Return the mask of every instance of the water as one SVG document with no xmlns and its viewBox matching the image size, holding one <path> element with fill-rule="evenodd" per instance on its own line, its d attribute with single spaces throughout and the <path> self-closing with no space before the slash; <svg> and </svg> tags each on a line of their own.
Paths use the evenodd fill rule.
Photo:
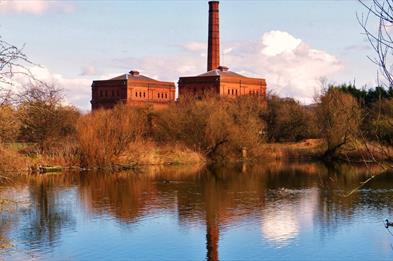
<svg viewBox="0 0 393 261">
<path fill-rule="evenodd" d="M 9 240 L 13 247 L 0 251 L 0 259 L 9 260 L 320 260 L 391 260 L 393 256 L 393 236 L 383 227 L 383 219 L 393 218 L 393 173 L 382 173 L 350 197 L 344 196 L 370 176 L 368 169 L 345 166 L 325 166 L 318 164 L 272 164 L 270 165 L 197 168 L 199 167 L 170 167 L 149 169 L 137 172 L 124 172 L 112 174 L 94 173 L 76 173 L 41 175 L 18 179 L 16 183 L 0 186 L 0 198 L 18 201 L 18 206 L 11 204 L 1 212 L 0 234 L 3 240 Z"/>
</svg>

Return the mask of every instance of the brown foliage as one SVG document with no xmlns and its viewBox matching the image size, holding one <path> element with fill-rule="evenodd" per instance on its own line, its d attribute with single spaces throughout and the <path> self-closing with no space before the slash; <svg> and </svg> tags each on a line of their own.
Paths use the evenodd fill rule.
<svg viewBox="0 0 393 261">
<path fill-rule="evenodd" d="M 393 146 L 393 99 L 384 99 L 374 103 L 369 111 L 369 114 L 367 118 L 367 123 L 364 127 L 366 130 L 369 138 L 388 145 Z"/>
<path fill-rule="evenodd" d="M 356 99 L 351 95 L 343 92 L 335 88 L 328 88 L 319 98 L 319 103 L 317 109 L 318 120 L 321 132 L 321 137 L 325 139 L 327 145 L 327 149 L 325 153 L 325 158 L 328 159 L 334 157 L 338 149 L 354 140 L 359 135 L 359 128 L 361 121 L 361 109 Z"/>
<path fill-rule="evenodd" d="M 264 125 L 259 116 L 263 109 L 260 100 L 254 97 L 241 97 L 236 100 L 207 95 L 201 100 L 196 100 L 189 97 L 181 99 L 178 103 L 171 106 L 165 110 L 160 111 L 155 118 L 153 129 L 155 139 L 159 142 L 173 143 L 181 143 L 202 153 L 209 158 L 227 157 L 239 157 L 243 147 L 247 147 L 251 151 L 257 147 L 263 140 L 261 135 Z"/>
<path fill-rule="evenodd" d="M 272 142 L 295 141 L 299 141 L 311 138 L 315 138 L 317 135 L 315 113 L 313 109 L 302 105 L 293 99 L 288 98 L 284 99 L 275 96 L 271 96 L 268 101 L 268 108 L 262 117 L 265 119 L 267 126 L 267 132 L 268 140 Z"/>
<path fill-rule="evenodd" d="M 75 123 L 80 115 L 79 111 L 75 108 L 70 106 L 63 106 L 61 103 L 62 97 L 61 99 L 60 91 L 51 85 L 40 84 L 42 85 L 29 85 L 24 92 L 20 96 L 20 104 L 18 108 L 18 116 L 21 126 L 19 139 L 25 142 L 32 142 L 37 144 L 40 152 L 46 152 L 50 151 L 52 147 L 75 134 Z"/>
<path fill-rule="evenodd" d="M 27 171 L 28 167 L 28 162 L 27 158 L 24 157 L 18 153 L 5 147 L 4 145 L 0 144 L 0 173 L 5 173 L 7 174 L 12 173 L 16 173 L 22 171 Z M 1 182 L 1 177 L 0 179 L 0 184 Z"/>
<path fill-rule="evenodd" d="M 4 105 L 0 105 L 0 142 L 7 143 L 15 141 L 18 135 L 20 126 L 19 120 L 17 119 L 17 115 L 16 111 L 11 105 L 7 104 L 2 104 Z"/>
<path fill-rule="evenodd" d="M 107 167 L 115 164 L 117 160 L 126 150 L 131 143 L 142 137 L 148 132 L 149 119 L 149 109 L 143 108 L 131 108 L 123 105 L 119 105 L 112 110 L 101 110 L 93 112 L 80 118 L 77 124 L 77 137 L 79 145 L 82 166 Z"/>
</svg>

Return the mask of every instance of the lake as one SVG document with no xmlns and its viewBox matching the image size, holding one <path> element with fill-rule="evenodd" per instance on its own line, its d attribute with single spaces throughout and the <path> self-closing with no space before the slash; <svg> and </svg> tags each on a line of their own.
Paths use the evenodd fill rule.
<svg viewBox="0 0 393 261">
<path fill-rule="evenodd" d="M 38 175 L 18 178 L 11 184 L 5 184 L 0 187 L 0 198 L 14 201 L 2 207 L 0 234 L 3 242 L 9 242 L 11 246 L 0 251 L 0 259 L 9 260 L 391 260 L 393 256 L 393 235 L 384 226 L 384 219 L 393 219 L 393 173 L 379 173 L 375 170 L 345 165 L 327 166 L 315 163 L 267 164 L 199 167 L 195 166 L 153 167 L 130 172 L 108 173 L 67 173 Z M 378 174 L 374 179 L 348 197 L 350 192 L 373 174 Z"/>
</svg>

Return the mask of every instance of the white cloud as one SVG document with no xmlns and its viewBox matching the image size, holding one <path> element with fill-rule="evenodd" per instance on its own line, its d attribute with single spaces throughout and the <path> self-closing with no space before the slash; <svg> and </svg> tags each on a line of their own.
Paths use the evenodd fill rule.
<svg viewBox="0 0 393 261">
<path fill-rule="evenodd" d="M 323 77 L 332 77 L 343 68 L 342 64 L 336 57 L 322 50 L 312 48 L 302 41 L 285 32 L 274 31 L 263 34 L 259 41 L 234 43 L 229 46 L 222 46 L 225 53 L 225 65 L 229 66 L 231 70 L 248 76 L 267 78 L 268 90 L 284 97 L 293 97 L 305 103 L 312 102 L 315 93 L 319 91 L 320 86 L 319 79 Z M 133 58 L 135 57 L 116 59 L 106 64 L 113 69 L 101 68 L 84 68 L 85 74 L 73 77 L 67 77 L 61 74 L 52 72 L 46 67 L 35 67 L 31 69 L 34 75 L 40 80 L 51 82 L 64 89 L 67 102 L 87 111 L 90 107 L 91 91 L 90 87 L 93 80 L 108 79 L 121 74 L 126 73 L 132 69 L 137 69 L 144 75 L 161 80 L 177 82 L 180 76 L 193 76 L 206 71 L 206 58 L 200 57 L 201 44 L 191 43 L 187 52 L 181 52 L 177 55 L 154 57 Z M 106 75 L 90 76 L 98 71 L 106 71 Z M 282 41 L 286 43 L 276 46 Z"/>
<path fill-rule="evenodd" d="M 11 88 L 15 91 L 21 90 L 24 85 L 29 84 L 31 79 L 33 78 L 40 81 L 50 84 L 54 84 L 58 88 L 63 89 L 64 99 L 64 103 L 67 104 L 73 105 L 85 111 L 90 110 L 91 88 L 92 80 L 80 77 L 67 77 L 61 74 L 51 72 L 48 68 L 41 66 L 35 66 L 28 68 L 27 74 L 17 74 L 12 80 L 12 85 L 1 85 L 0 88 L 6 89 Z M 32 78 L 31 78 L 26 76 L 31 74 Z"/>
<path fill-rule="evenodd" d="M 343 68 L 342 63 L 334 56 L 325 51 L 312 48 L 302 41 L 285 32 L 273 31 L 264 34 L 259 42 L 252 44 L 247 43 L 241 44 L 228 55 L 225 56 L 225 62 L 234 70 L 250 76 L 262 77 L 266 78 L 268 85 L 268 90 L 272 90 L 280 96 L 293 97 L 303 102 L 308 103 L 312 102 L 314 97 L 320 90 L 320 79 L 324 77 L 331 77 Z"/>
<path fill-rule="evenodd" d="M 207 50 L 207 44 L 202 42 L 190 42 L 192 43 L 188 43 L 183 46 L 185 50 L 194 52 L 197 51 L 203 51 Z"/>
<path fill-rule="evenodd" d="M 223 45 L 223 49 L 222 62 L 233 71 L 252 77 L 261 77 L 267 79 L 268 90 L 285 97 L 293 97 L 305 103 L 313 102 L 314 95 L 320 91 L 320 79 L 324 77 L 332 77 L 343 68 L 342 63 L 333 55 L 325 51 L 312 48 L 303 41 L 286 32 L 276 31 L 272 31 L 263 34 L 259 41 L 233 43 L 229 46 Z M 177 81 L 179 76 L 187 76 L 200 74 L 206 70 L 206 58 L 201 58 L 199 54 L 202 49 L 206 50 L 206 43 L 199 43 L 193 42 L 183 46 L 188 52 L 174 56 L 152 57 L 145 57 L 140 59 L 130 58 L 117 60 L 117 65 L 121 67 L 133 65 L 143 69 L 142 72 L 146 72 L 146 75 L 154 75 L 163 80 Z"/>
<path fill-rule="evenodd" d="M 70 3 L 63 2 L 59 1 L 33 0 L 8 0 L 2 1 L 0 0 L 0 12 L 5 13 L 27 13 L 29 14 L 40 15 L 46 12 L 51 11 L 66 12 L 66 13 L 74 11 L 75 6 Z"/>
<path fill-rule="evenodd" d="M 82 76 L 86 76 L 97 75 L 97 70 L 95 66 L 89 65 L 83 67 L 80 75 Z"/>
<path fill-rule="evenodd" d="M 272 32 L 265 33 L 262 38 L 262 43 L 263 47 L 261 51 L 263 55 L 270 56 L 275 56 L 280 54 L 293 52 L 293 51 L 297 49 L 302 42 L 301 40 L 294 37 L 288 33 L 287 32 L 277 31 L 270 31 Z"/>
</svg>

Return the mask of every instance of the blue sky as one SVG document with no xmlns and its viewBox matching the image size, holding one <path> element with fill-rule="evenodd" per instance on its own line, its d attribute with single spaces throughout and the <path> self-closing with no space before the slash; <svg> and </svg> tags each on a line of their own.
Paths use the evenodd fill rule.
<svg viewBox="0 0 393 261">
<path fill-rule="evenodd" d="M 144 74 L 164 80 L 177 81 L 179 76 L 199 74 L 205 71 L 208 12 L 208 1 L 44 1 L 0 0 L 0 35 L 6 40 L 19 46 L 25 45 L 25 52 L 32 61 L 42 66 L 32 70 L 41 77 L 56 83 L 65 89 L 68 102 L 84 109 L 89 109 L 90 82 L 95 79 L 104 79 L 114 75 L 122 74 L 132 69 L 138 69 Z M 332 82 L 347 82 L 355 80 L 360 85 L 374 85 L 376 77 L 376 67 L 368 60 L 367 55 L 373 55 L 356 19 L 356 14 L 364 13 L 364 8 L 355 0 L 343 0 L 329 1 L 313 0 L 251 1 L 221 0 L 220 4 L 222 63 L 233 69 L 246 75 L 264 77 L 268 80 L 268 88 L 282 96 L 291 96 L 308 103 L 318 90 L 318 78 L 325 77 Z"/>
</svg>

